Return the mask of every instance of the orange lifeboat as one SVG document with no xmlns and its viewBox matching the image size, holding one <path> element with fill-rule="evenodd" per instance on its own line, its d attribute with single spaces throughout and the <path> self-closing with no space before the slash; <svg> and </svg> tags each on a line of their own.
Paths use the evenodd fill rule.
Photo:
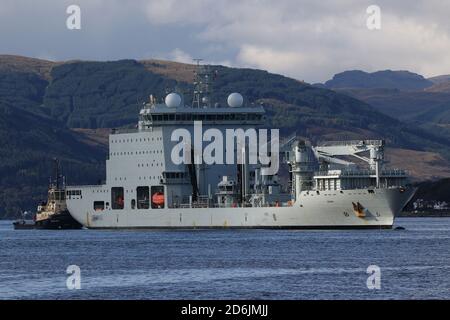
<svg viewBox="0 0 450 320">
<path fill-rule="evenodd" d="M 164 206 L 164 193 L 160 192 L 157 192 L 152 195 L 152 203 L 157 206 L 160 207 Z"/>
</svg>

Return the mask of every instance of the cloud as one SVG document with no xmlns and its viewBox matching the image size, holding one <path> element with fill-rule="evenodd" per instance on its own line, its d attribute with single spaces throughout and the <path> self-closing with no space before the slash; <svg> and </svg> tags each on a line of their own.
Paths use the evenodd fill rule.
<svg viewBox="0 0 450 320">
<path fill-rule="evenodd" d="M 195 40 L 209 44 L 221 44 L 231 49 L 229 59 L 234 66 L 251 66 L 285 74 L 309 81 L 324 81 L 335 73 L 349 69 L 364 69 L 370 71 L 382 69 L 408 69 L 429 76 L 450 71 L 450 44 L 449 32 L 450 22 L 445 12 L 450 12 L 450 7 L 448 3 L 437 1 L 398 1 L 393 4 L 389 1 L 377 1 L 381 8 L 382 30 L 368 30 L 366 26 L 367 8 L 373 2 L 356 0 L 332 1 L 281 1 L 277 2 L 261 0 L 239 1 L 182 1 L 170 0 L 161 5 L 159 1 L 151 1 L 149 5 L 153 10 L 149 11 L 152 22 L 167 25 L 202 26 L 201 31 L 195 35 Z"/>
<path fill-rule="evenodd" d="M 193 62 L 193 58 L 187 53 L 178 48 L 175 48 L 169 55 L 169 59 L 177 62 L 186 63 L 191 63 Z"/>
<path fill-rule="evenodd" d="M 8 8 L 9 14 L 0 19 L 0 40 L 6 52 L 35 56 L 43 52 L 60 60 L 70 58 L 93 59 L 144 58 L 157 56 L 189 63 L 193 57 L 203 58 L 207 62 L 225 63 L 232 66 L 261 68 L 311 82 L 327 80 L 335 73 L 350 69 L 361 69 L 369 71 L 384 69 L 408 69 L 428 76 L 450 73 L 450 18 L 450 1 L 428 0 L 409 1 L 371 0 L 281 0 L 277 1 L 261 0 L 138 0 L 124 4 L 117 0 L 78 0 L 82 13 L 82 31 L 69 33 L 65 28 L 65 8 L 71 1 L 42 0 L 37 8 L 22 0 L 0 0 L 0 7 Z M 366 26 L 367 7 L 375 3 L 381 8 L 381 30 L 368 30 Z"/>
<path fill-rule="evenodd" d="M 175 23 L 178 25 L 183 25 L 195 23 L 200 24 L 208 21 L 211 16 L 211 7 L 214 3 L 212 1 L 202 0 L 190 0 L 186 1 L 170 0 L 166 0 L 162 1 L 147 1 L 145 11 L 151 23 L 156 24 L 168 24 Z"/>
<path fill-rule="evenodd" d="M 240 63 L 238 64 L 270 69 L 274 72 L 285 74 L 290 74 L 293 66 L 301 66 L 305 64 L 308 59 L 300 53 L 294 51 L 280 50 L 268 47 L 264 47 L 252 45 L 244 45 L 240 50 L 236 60 Z"/>
</svg>

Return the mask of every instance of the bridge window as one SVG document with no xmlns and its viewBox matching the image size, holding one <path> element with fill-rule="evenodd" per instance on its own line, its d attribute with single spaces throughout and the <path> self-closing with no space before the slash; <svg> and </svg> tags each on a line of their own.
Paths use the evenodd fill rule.
<svg viewBox="0 0 450 320">
<path fill-rule="evenodd" d="M 111 195 L 112 209 L 123 209 L 124 207 L 124 191 L 123 187 L 115 187 L 111 188 Z"/>
<path fill-rule="evenodd" d="M 65 192 L 70 200 L 72 196 L 80 196 L 78 197 L 82 198 L 82 194 L 81 190 L 69 190 Z"/>
<path fill-rule="evenodd" d="M 51 195 L 51 200 L 62 201 L 60 200 L 65 200 L 65 192 L 63 191 L 55 191 L 54 194 Z M 81 195 L 81 190 L 80 193 Z"/>
</svg>

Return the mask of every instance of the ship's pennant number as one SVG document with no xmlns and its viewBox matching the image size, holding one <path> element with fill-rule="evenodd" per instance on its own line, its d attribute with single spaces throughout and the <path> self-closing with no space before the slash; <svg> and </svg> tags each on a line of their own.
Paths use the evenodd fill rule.
<svg viewBox="0 0 450 320">
<path fill-rule="evenodd" d="M 345 211 L 344 210 L 343 214 L 345 217 L 349 217 L 349 213 Z"/>
</svg>

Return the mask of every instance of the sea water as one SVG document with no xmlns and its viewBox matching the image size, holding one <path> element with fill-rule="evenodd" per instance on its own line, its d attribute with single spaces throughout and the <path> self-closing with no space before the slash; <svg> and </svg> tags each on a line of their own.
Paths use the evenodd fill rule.
<svg viewBox="0 0 450 320">
<path fill-rule="evenodd" d="M 161 231 L 67 230 L 13 230 L 11 221 L 0 221 L 0 299 L 450 299 L 450 218 L 399 218 L 395 226 L 402 226 L 406 230 L 349 230 L 337 231 L 273 230 L 197 230 L 185 231 L 165 230 Z M 377 266 L 380 272 L 373 274 L 370 266 Z M 377 277 L 378 289 L 373 284 L 373 276 Z"/>
</svg>

